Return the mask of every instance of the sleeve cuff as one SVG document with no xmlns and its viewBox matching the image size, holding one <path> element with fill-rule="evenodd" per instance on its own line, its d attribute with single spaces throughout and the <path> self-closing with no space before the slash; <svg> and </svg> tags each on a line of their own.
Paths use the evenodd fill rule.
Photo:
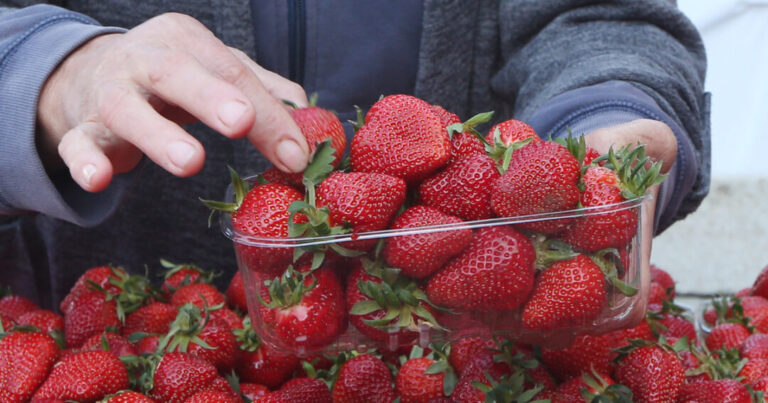
<svg viewBox="0 0 768 403">
<path fill-rule="evenodd" d="M 685 196 L 693 187 L 696 178 L 697 166 L 693 144 L 684 129 L 662 110 L 655 101 L 641 90 L 626 82 L 610 81 L 603 83 L 566 92 L 545 103 L 528 121 L 535 130 L 544 137 L 550 136 L 556 138 L 565 136 L 570 132 L 577 135 L 588 133 L 596 129 L 624 123 L 641 118 L 652 119 L 664 122 L 674 131 L 678 145 L 678 151 L 676 159 L 669 172 L 669 176 L 661 185 L 657 199 L 655 222 L 655 229 L 657 233 L 668 227 L 675 219 L 678 210 Z"/>
<path fill-rule="evenodd" d="M 3 112 L 3 117 L 0 121 L 0 131 L 3 137 L 0 148 L 0 214 L 20 214 L 28 212 L 39 212 L 83 226 L 92 226 L 102 221 L 113 212 L 131 180 L 133 174 L 116 176 L 108 190 L 94 194 L 82 191 L 66 173 L 48 173 L 44 168 L 37 151 L 35 139 L 38 96 L 45 81 L 60 62 L 71 52 L 88 40 L 98 35 L 125 31 L 119 28 L 101 27 L 93 20 L 83 15 L 54 7 L 44 6 L 51 9 L 40 14 L 40 7 L 35 7 L 40 15 L 29 28 L 16 34 L 0 51 L 0 108 Z"/>
</svg>

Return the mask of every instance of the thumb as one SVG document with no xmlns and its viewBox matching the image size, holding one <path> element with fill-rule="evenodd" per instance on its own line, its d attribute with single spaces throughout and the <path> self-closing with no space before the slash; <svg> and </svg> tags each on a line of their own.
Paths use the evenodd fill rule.
<svg viewBox="0 0 768 403">
<path fill-rule="evenodd" d="M 587 145 L 595 149 L 601 154 L 607 153 L 611 145 L 615 149 L 628 145 L 645 144 L 646 154 L 652 162 L 662 161 L 662 173 L 668 172 L 675 160 L 677 153 L 677 141 L 672 130 L 664 123 L 656 120 L 646 119 L 638 119 L 626 123 L 598 129 L 586 135 L 585 140 Z"/>
</svg>

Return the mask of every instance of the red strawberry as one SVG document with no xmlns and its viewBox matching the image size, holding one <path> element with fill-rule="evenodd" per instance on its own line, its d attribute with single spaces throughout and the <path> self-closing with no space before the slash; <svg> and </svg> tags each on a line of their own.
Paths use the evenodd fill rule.
<svg viewBox="0 0 768 403">
<path fill-rule="evenodd" d="M 628 387 L 633 392 L 633 400 L 638 403 L 645 402 L 675 402 L 681 393 L 684 384 L 685 374 L 682 364 L 678 356 L 673 352 L 656 345 L 646 345 L 632 350 L 618 362 L 614 375 L 616 381 Z"/>
<path fill-rule="evenodd" d="M 668 293 L 663 288 L 660 284 L 652 281 L 650 284 L 648 294 L 648 306 L 662 306 L 663 302 L 668 300 Z"/>
<path fill-rule="evenodd" d="M 742 357 L 750 359 L 763 358 L 768 359 L 768 334 L 758 333 L 749 336 L 740 347 L 740 353 Z"/>
<path fill-rule="evenodd" d="M 660 330 L 660 334 L 668 338 L 678 338 L 687 337 L 690 343 L 697 341 L 697 334 L 695 326 L 691 321 L 683 317 L 670 314 L 663 314 L 661 318 L 656 322 L 665 328 Z"/>
<path fill-rule="evenodd" d="M 482 402 L 486 401 L 485 395 L 483 391 L 476 387 L 477 382 L 486 385 L 491 385 L 489 377 L 494 380 L 499 380 L 504 376 L 510 374 L 511 370 L 506 363 L 494 361 L 492 352 L 488 351 L 482 351 L 467 365 L 458 380 L 455 388 L 451 396 L 454 402 L 461 403 L 467 403 Z"/>
<path fill-rule="evenodd" d="M 761 271 L 757 277 L 752 287 L 751 295 L 762 296 L 760 297 L 768 298 L 768 265 L 766 265 Z"/>
<path fill-rule="evenodd" d="M 753 391 L 757 392 L 758 391 L 763 392 L 763 396 L 766 396 L 768 393 L 768 377 L 763 377 L 758 380 L 751 385 Z"/>
<path fill-rule="evenodd" d="M 542 331 L 588 324 L 599 315 L 607 303 L 606 286 L 603 272 L 597 264 L 585 255 L 578 255 L 573 258 L 555 263 L 538 276 L 532 295 L 524 307 L 522 317 L 523 324 L 530 329 Z"/>
<path fill-rule="evenodd" d="M 429 276 L 444 265 L 451 258 L 461 253 L 472 240 L 472 230 L 465 228 L 455 228 L 450 230 L 418 234 L 397 236 L 388 238 L 383 253 L 384 258 L 389 264 L 402 270 L 404 275 L 415 278 L 424 278 Z M 404 211 L 394 222 L 390 229 L 415 228 L 425 226 L 447 225 L 462 223 L 461 219 L 445 214 L 438 210 L 427 206 L 414 206 Z"/>
<path fill-rule="evenodd" d="M 747 384 L 751 384 L 756 382 L 764 377 L 768 374 L 768 359 L 762 358 L 756 358 L 754 359 L 749 359 L 738 373 L 738 378 L 743 378 L 740 382 Z"/>
<path fill-rule="evenodd" d="M 124 356 L 139 355 L 131 342 L 116 333 L 108 332 L 102 332 L 104 333 L 94 335 L 84 342 L 78 351 L 109 351 L 117 357 L 119 358 Z"/>
<path fill-rule="evenodd" d="M 19 317 L 17 321 L 17 325 L 32 326 L 45 333 L 56 331 L 64 331 L 64 320 L 62 316 L 48 310 L 39 309 L 27 312 Z"/>
<path fill-rule="evenodd" d="M 456 159 L 442 171 L 426 180 L 420 185 L 419 192 L 421 198 L 424 203 L 445 213 L 457 216 L 467 220 L 476 220 L 490 218 L 493 214 L 491 207 L 491 194 L 493 187 L 500 176 L 493 160 L 484 153 L 474 153 Z"/>
<path fill-rule="evenodd" d="M 107 396 L 104 400 L 105 403 L 154 403 L 154 401 L 145 395 L 134 391 L 123 391 L 111 396 Z"/>
<path fill-rule="evenodd" d="M 185 400 L 184 403 L 238 403 L 242 401 L 227 393 L 218 391 L 206 390 L 196 393 Z"/>
<path fill-rule="evenodd" d="M 163 355 L 154 371 L 151 395 L 155 400 L 170 403 L 182 402 L 196 393 L 205 390 L 213 390 L 226 391 L 228 386 L 225 380 L 219 376 L 214 366 L 205 360 L 183 353 L 170 352 Z M 224 381 L 223 385 L 219 380 Z"/>
<path fill-rule="evenodd" d="M 507 146 L 528 139 L 533 142 L 542 142 L 538 135 L 532 127 L 523 121 L 512 119 L 494 125 L 488 132 L 485 137 L 486 141 L 490 144 L 494 144 L 498 138 L 502 145 Z M 498 135 L 496 132 L 498 129 Z"/>
<path fill-rule="evenodd" d="M 281 171 L 278 169 L 273 167 L 266 170 L 260 175 L 258 180 L 260 184 L 264 184 L 269 183 L 290 186 L 301 192 L 305 190 L 303 185 L 297 185 L 293 183 L 291 179 L 289 179 L 289 174 Z"/>
<path fill-rule="evenodd" d="M 242 328 L 242 322 L 243 318 L 239 314 L 232 310 L 228 308 L 221 308 L 211 312 L 211 316 L 227 324 L 232 330 Z"/>
<path fill-rule="evenodd" d="M 137 355 L 150 354 L 157 352 L 159 343 L 160 341 L 161 335 L 149 335 L 142 338 L 134 343 Z"/>
<path fill-rule="evenodd" d="M 353 172 L 347 173 L 335 172 L 319 184 L 316 195 L 318 209 L 327 206 L 330 210 L 330 224 L 337 226 L 350 226 L 354 234 L 385 229 L 390 223 L 395 214 L 405 200 L 406 192 L 406 185 L 401 179 L 388 175 L 375 173 Z M 360 250 L 368 250 L 375 244 L 376 240 L 349 242 L 342 246 Z"/>
<path fill-rule="evenodd" d="M 190 303 L 180 307 L 175 320 L 170 326 L 168 334 L 160 341 L 159 348 L 166 351 L 174 351 L 187 353 L 205 360 L 211 363 L 223 373 L 234 367 L 237 349 L 235 338 L 229 325 L 222 320 L 207 313 L 203 313 L 200 309 Z"/>
<path fill-rule="evenodd" d="M 473 154 L 485 154 L 487 148 L 485 142 L 480 139 L 480 134 L 474 130 L 475 126 L 488 122 L 492 116 L 492 112 L 488 113 L 482 113 L 474 116 L 467 121 L 462 123 L 457 115 L 447 111 L 438 106 L 433 105 L 433 109 L 440 119 L 443 125 L 451 137 L 451 150 L 449 162 L 455 161 L 460 158 Z"/>
<path fill-rule="evenodd" d="M 172 305 L 160 302 L 155 302 L 138 309 L 127 316 L 121 333 L 125 336 L 129 336 L 134 333 L 141 332 L 152 334 L 155 333 L 163 334 L 168 332 L 170 323 L 174 320 L 177 314 L 177 307 Z"/>
<path fill-rule="evenodd" d="M 34 395 L 33 399 L 50 399 L 57 398 L 65 400 L 74 400 L 82 402 L 94 402 L 106 396 L 128 388 L 129 384 L 128 371 L 122 362 L 112 353 L 105 351 L 85 351 L 68 355 L 53 367 L 50 374 Z"/>
<path fill-rule="evenodd" d="M 17 322 L 21 316 L 28 312 L 41 309 L 35 303 L 27 298 L 17 295 L 8 295 L 2 296 L 5 292 L 0 295 L 0 314 Z"/>
<path fill-rule="evenodd" d="M 252 401 L 256 401 L 261 397 L 269 393 L 269 389 L 265 386 L 258 384 L 244 382 L 246 383 L 240 383 L 240 391 L 242 395 Z"/>
<path fill-rule="evenodd" d="M 258 403 L 327 403 L 336 402 L 336 400 L 331 398 L 331 394 L 326 384 L 317 378 L 304 378 L 295 378 L 290 380 L 283 385 L 280 390 L 273 392 L 267 394 L 257 400 Z"/>
<path fill-rule="evenodd" d="M 271 281 L 269 285 L 260 286 L 258 291 L 263 302 L 259 308 L 259 316 L 267 330 L 277 338 L 276 342 L 297 349 L 314 349 L 322 347 L 334 341 L 346 328 L 346 311 L 342 284 L 334 271 L 328 268 L 321 268 L 309 273 L 303 273 L 290 269 L 281 277 Z"/>
<path fill-rule="evenodd" d="M 422 326 L 437 327 L 437 321 L 422 288 L 415 282 L 399 275 L 395 269 L 386 267 L 379 261 L 374 262 L 364 258 L 358 261 L 347 279 L 346 300 L 347 306 L 350 310 L 350 321 L 362 334 L 375 341 L 381 342 L 389 346 L 404 346 L 416 339 Z"/>
<path fill-rule="evenodd" d="M 645 168 L 646 161 L 644 146 L 640 145 L 634 148 L 627 146 L 616 152 L 610 149 L 608 155 L 608 163 L 604 166 L 588 166 L 582 178 L 584 189 L 580 197 L 581 206 L 586 208 L 611 205 L 643 196 L 650 186 L 661 183 L 667 176 L 659 173 L 661 166 L 660 162 L 652 163 L 648 169 Z M 636 235 L 638 223 L 637 208 L 630 208 L 611 210 L 607 208 L 592 210 L 593 213 L 601 212 L 603 214 L 592 214 L 575 219 L 562 238 L 575 247 L 590 251 L 596 251 L 608 248 L 622 248 Z"/>
<path fill-rule="evenodd" d="M 208 307 L 213 307 L 226 303 L 226 299 L 224 295 L 213 286 L 206 283 L 195 283 L 180 287 L 173 294 L 170 301 L 172 305 L 178 308 L 188 303 L 192 303 L 201 309 Z"/>
<path fill-rule="evenodd" d="M 427 285 L 427 293 L 431 301 L 439 306 L 451 308 L 493 311 L 514 309 L 523 304 L 528 296 L 533 286 L 535 252 L 529 239 L 510 227 L 499 226 L 480 229 L 464 252 L 431 277 Z"/>
<path fill-rule="evenodd" d="M 0 401 L 9 403 L 24 402 L 29 400 L 35 391 L 47 377 L 59 354 L 59 349 L 53 339 L 46 334 L 38 332 L 11 332 L 0 340 Z"/>
<path fill-rule="evenodd" d="M 461 123 L 459 116 L 454 113 L 449 111 L 438 105 L 431 105 L 432 110 L 437 116 L 440 120 L 443 127 L 446 128 L 451 125 Z"/>
<path fill-rule="evenodd" d="M 531 143 L 513 153 L 507 170 L 500 178 L 492 191 L 491 204 L 493 210 L 499 217 L 513 217 L 575 209 L 580 198 L 578 186 L 580 174 L 579 162 L 565 146 L 549 141 Z M 564 228 L 569 220 L 562 219 L 558 220 L 541 221 L 518 224 L 520 228 L 547 233 L 554 233 Z"/>
<path fill-rule="evenodd" d="M 600 157 L 600 155 L 598 151 L 591 147 L 586 147 L 585 149 L 585 153 L 582 165 L 586 166 L 591 164 L 593 160 L 599 157 Z M 601 161 L 598 165 L 604 165 L 605 163 Z"/>
<path fill-rule="evenodd" d="M 686 384 L 683 388 L 679 396 L 679 401 L 684 402 L 713 403 L 751 403 L 752 400 L 746 386 L 733 379 L 723 379 L 721 380 L 716 380 L 699 382 Z"/>
<path fill-rule="evenodd" d="M 715 326 L 707 336 L 705 342 L 710 351 L 721 349 L 730 349 L 734 348 L 738 349 L 745 341 L 750 336 L 751 332 L 744 324 L 728 322 Z"/>
<path fill-rule="evenodd" d="M 274 389 L 278 387 L 291 377 L 293 373 L 299 366 L 299 360 L 296 356 L 279 352 L 261 342 L 252 326 L 251 322 L 248 318 L 243 321 L 243 329 L 234 331 L 239 348 L 236 366 L 236 372 L 243 381 L 259 384 Z"/>
<path fill-rule="evenodd" d="M 608 376 L 595 373 L 585 373 L 581 376 L 573 378 L 559 385 L 556 389 L 557 398 L 553 400 L 553 403 L 563 402 L 602 401 L 595 399 L 599 396 L 603 397 L 606 401 L 631 402 L 631 392 L 625 386 L 616 384 L 615 381 Z"/>
<path fill-rule="evenodd" d="M 391 403 L 395 398 L 395 393 L 392 384 L 392 378 L 388 367 L 378 358 L 369 354 L 364 354 L 355 357 L 343 363 L 340 369 L 332 391 L 333 403 L 355 403 L 359 402 L 382 403 Z"/>
<path fill-rule="evenodd" d="M 193 264 L 176 264 L 161 258 L 161 265 L 167 269 L 164 276 L 164 281 L 161 288 L 163 292 L 170 294 L 179 288 L 185 285 L 201 282 L 210 283 L 214 277 L 214 273 L 205 270 Z"/>
<path fill-rule="evenodd" d="M 321 143 L 327 139 L 331 139 L 331 145 L 335 151 L 333 164 L 334 168 L 341 160 L 346 148 L 347 142 L 346 135 L 341 123 L 337 116 L 333 113 L 325 109 L 315 106 L 311 103 L 309 107 L 292 109 L 290 113 L 292 117 L 303 134 L 309 146 L 310 155 L 317 149 L 317 143 Z M 295 185 L 301 185 L 302 181 L 302 174 L 286 174 L 289 181 Z"/>
<path fill-rule="evenodd" d="M 247 242 L 240 242 L 239 238 L 248 237 L 284 239 L 288 237 L 289 212 L 288 208 L 294 202 L 304 200 L 304 195 L 293 187 L 277 184 L 268 184 L 253 186 L 248 182 L 242 180 L 235 171 L 230 168 L 230 174 L 234 191 L 234 202 L 230 203 L 202 200 L 205 205 L 215 211 L 222 211 L 231 213 L 231 220 L 235 249 L 244 266 L 256 271 L 270 275 L 278 275 L 292 262 L 293 254 L 292 248 L 276 248 L 251 245 Z M 306 222 L 306 217 L 300 214 L 293 217 L 293 222 L 298 223 Z"/>
<path fill-rule="evenodd" d="M 464 336 L 458 335 L 452 340 L 449 355 L 449 362 L 454 369 L 458 374 L 462 374 L 464 370 L 467 366 L 478 353 L 494 348 L 496 346 L 491 336 L 490 329 L 485 332 L 480 331 L 480 336 Z"/>
<path fill-rule="evenodd" d="M 4 332 L 11 329 L 12 328 L 16 325 L 15 321 L 9 317 L 2 314 L 0 314 L 0 332 Z"/>
<path fill-rule="evenodd" d="M 428 372 L 428 369 L 435 364 L 434 360 L 424 357 L 408 359 L 401 367 L 397 374 L 395 381 L 396 389 L 402 403 L 427 403 L 430 399 L 444 397 L 444 382 L 447 375 L 443 372 Z"/>
<path fill-rule="evenodd" d="M 60 310 L 64 315 L 70 310 L 73 303 L 80 295 L 91 292 L 95 285 L 114 295 L 121 293 L 121 288 L 113 283 L 120 281 L 122 276 L 127 276 L 125 270 L 120 267 L 114 266 L 97 266 L 89 269 L 81 275 L 60 304 Z"/>
<path fill-rule="evenodd" d="M 675 281 L 668 272 L 652 264 L 650 266 L 651 277 L 651 281 L 656 283 L 660 285 L 665 291 L 670 301 L 674 299 L 675 295 Z"/>
<path fill-rule="evenodd" d="M 64 320 L 65 337 L 67 346 L 74 348 L 78 347 L 89 338 L 94 335 L 99 334 L 106 329 L 110 328 L 117 331 L 121 330 L 122 324 L 118 317 L 117 302 L 113 299 L 109 299 L 102 291 L 89 291 L 91 292 L 81 294 L 71 302 L 69 310 L 65 313 Z"/>
<path fill-rule="evenodd" d="M 432 110 L 431 105 L 417 98 L 407 95 L 392 95 L 383 98 L 375 103 L 366 115 L 364 124 L 355 135 L 351 144 L 350 159 L 352 170 L 360 172 L 383 173 L 401 178 L 410 183 L 416 183 L 440 169 L 449 160 L 451 144 L 447 133 L 440 119 Z"/>
<path fill-rule="evenodd" d="M 238 269 L 231 280 L 225 293 L 231 307 L 239 310 L 239 311 L 244 313 L 248 311 L 246 296 L 244 289 L 243 279 L 240 271 Z"/>
</svg>

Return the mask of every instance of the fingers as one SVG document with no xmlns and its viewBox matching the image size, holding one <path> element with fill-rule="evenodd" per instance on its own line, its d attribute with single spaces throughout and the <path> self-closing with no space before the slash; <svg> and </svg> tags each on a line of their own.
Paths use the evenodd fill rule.
<svg viewBox="0 0 768 403">
<path fill-rule="evenodd" d="M 667 125 L 659 121 L 647 119 L 640 119 L 618 125 L 599 129 L 588 134 L 585 139 L 587 144 L 601 153 L 606 153 L 612 145 L 615 149 L 628 144 L 635 145 L 639 143 L 645 144 L 646 154 L 653 161 L 662 161 L 662 173 L 666 173 L 671 167 L 675 160 L 677 153 L 677 142 L 673 132 Z"/>
<path fill-rule="evenodd" d="M 241 63 L 245 64 L 256 75 L 267 90 L 274 98 L 281 100 L 287 100 L 292 102 L 300 108 L 309 106 L 309 102 L 305 90 L 298 84 L 260 66 L 253 61 L 243 52 L 238 49 L 229 47 L 229 49 Z"/>
<path fill-rule="evenodd" d="M 175 123 L 168 120 L 159 114 L 136 89 L 125 85 L 116 84 L 103 89 L 102 98 L 99 102 L 99 114 L 105 127 L 124 140 L 134 145 L 156 163 L 173 174 L 182 177 L 186 177 L 197 173 L 202 167 L 204 160 L 204 151 L 202 145 Z"/>
</svg>

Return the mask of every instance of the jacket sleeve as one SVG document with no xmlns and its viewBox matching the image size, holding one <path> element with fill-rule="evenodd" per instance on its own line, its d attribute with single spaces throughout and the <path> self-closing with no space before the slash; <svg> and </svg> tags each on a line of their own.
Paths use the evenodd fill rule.
<svg viewBox="0 0 768 403">
<path fill-rule="evenodd" d="M 709 96 L 703 89 L 706 64 L 704 48 L 699 34 L 690 21 L 668 0 L 617 0 L 609 2 L 579 0 L 557 1 L 522 0 L 501 3 L 499 13 L 502 59 L 500 68 L 490 81 L 494 92 L 508 100 L 513 100 L 517 118 L 531 122 L 541 134 L 563 135 L 565 127 L 576 128 L 575 133 L 643 117 L 664 121 L 674 130 L 678 143 L 678 154 L 668 182 L 663 188 L 657 215 L 657 233 L 696 209 L 708 192 L 710 159 Z M 514 24 L 513 21 L 527 21 L 527 24 Z"/>
<path fill-rule="evenodd" d="M 37 104 L 39 93 L 48 76 L 65 57 L 83 43 L 97 35 L 124 31 L 118 28 L 101 27 L 96 21 L 83 15 L 50 5 L 38 5 L 13 10 L 0 2 L 0 110 L 2 114 L 0 121 L 0 216 L 6 216 L 37 212 L 46 214 L 84 226 L 94 225 L 106 218 L 116 207 L 131 180 L 131 175 L 118 175 L 111 186 L 103 192 L 92 194 L 81 190 L 66 172 L 46 172 L 38 154 L 36 143 Z"/>
</svg>

